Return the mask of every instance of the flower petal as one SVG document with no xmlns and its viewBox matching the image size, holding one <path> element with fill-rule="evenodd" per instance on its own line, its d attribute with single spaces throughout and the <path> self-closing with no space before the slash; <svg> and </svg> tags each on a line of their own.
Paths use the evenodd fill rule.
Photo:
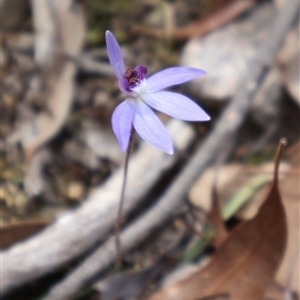
<svg viewBox="0 0 300 300">
<path fill-rule="evenodd" d="M 181 94 L 164 91 L 153 93 L 148 93 L 142 96 L 143 101 L 144 101 L 150 106 L 157 110 L 162 112 L 175 118 L 188 121 L 207 121 L 211 118 L 194 102 L 185 96 L 181 95 Z"/>
<path fill-rule="evenodd" d="M 137 132 L 145 141 L 166 152 L 169 154 L 173 154 L 173 145 L 171 137 L 162 123 L 151 109 L 143 102 L 139 101 L 136 106 L 136 111 L 133 123 L 134 127 Z"/>
<path fill-rule="evenodd" d="M 125 100 L 124 102 L 117 106 L 113 113 L 112 118 L 112 127 L 115 134 L 120 145 L 122 151 L 124 152 L 127 150 L 130 134 L 132 124 L 134 116 L 135 111 L 134 107 L 130 101 Z"/>
<path fill-rule="evenodd" d="M 110 31 L 106 31 L 106 42 L 109 60 L 115 74 L 118 79 L 122 78 L 125 71 L 125 66 L 121 51 L 121 50 L 118 43 L 113 35 Z"/>
<path fill-rule="evenodd" d="M 172 67 L 174 68 L 169 68 L 161 71 L 153 75 L 149 78 L 147 80 L 147 91 L 150 92 L 155 92 L 165 88 L 183 83 L 205 74 L 207 73 L 204 70 L 192 68 L 182 67 Z"/>
</svg>

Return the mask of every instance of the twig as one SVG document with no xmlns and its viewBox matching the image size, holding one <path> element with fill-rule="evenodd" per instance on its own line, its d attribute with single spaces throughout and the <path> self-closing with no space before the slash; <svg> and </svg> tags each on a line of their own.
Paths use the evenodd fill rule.
<svg viewBox="0 0 300 300">
<path fill-rule="evenodd" d="M 174 34 L 170 37 L 178 40 L 184 40 L 189 38 L 198 36 L 199 37 L 204 35 L 217 29 L 226 24 L 234 19 L 242 13 L 254 6 L 256 0 L 234 0 L 222 5 L 213 11 L 209 11 L 202 19 L 202 17 L 197 21 L 182 28 L 179 28 L 172 33 Z M 162 29 L 153 29 L 137 25 L 133 27 L 133 32 L 145 35 L 155 36 L 161 38 L 165 36 L 165 31 Z"/>
</svg>

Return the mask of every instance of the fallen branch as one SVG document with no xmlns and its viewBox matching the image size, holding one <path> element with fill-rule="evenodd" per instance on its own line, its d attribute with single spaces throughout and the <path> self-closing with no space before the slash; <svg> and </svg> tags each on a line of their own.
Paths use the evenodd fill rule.
<svg viewBox="0 0 300 300">
<path fill-rule="evenodd" d="M 273 26 L 271 27 L 270 34 L 272 38 L 262 47 L 259 58 L 253 62 L 252 70 L 249 74 L 248 78 L 243 78 L 240 83 L 235 96 L 223 113 L 212 132 L 203 145 L 200 145 L 195 154 L 167 191 L 151 209 L 142 215 L 124 230 L 120 235 L 123 253 L 135 247 L 140 243 L 152 232 L 157 229 L 173 217 L 176 212 L 182 207 L 185 197 L 196 179 L 205 169 L 207 165 L 215 161 L 223 150 L 225 145 L 232 143 L 236 137 L 239 129 L 250 109 L 251 101 L 273 65 L 279 50 L 285 38 L 298 14 L 299 5 L 298 0 L 288 0 L 283 10 L 275 17 Z M 115 259 L 115 247 L 113 237 L 101 246 L 65 279 L 51 290 L 49 294 L 43 300 L 56 300 L 69 299 L 99 272 L 104 271 Z"/>
<path fill-rule="evenodd" d="M 31 281 L 54 270 L 69 261 L 81 255 L 97 243 L 105 238 L 114 226 L 118 208 L 123 171 L 120 167 L 105 184 L 94 191 L 77 209 L 67 212 L 58 218 L 55 222 L 40 233 L 30 239 L 20 243 L 5 251 L 1 251 L 1 274 L 2 278 L 1 291 L 2 295 L 21 285 Z M 171 156 L 156 149 L 150 145 L 143 143 L 137 153 L 133 154 L 130 162 L 126 198 L 123 209 L 124 215 L 131 211 L 143 198 L 166 170 L 174 164 L 182 151 L 186 149 L 195 136 L 189 125 L 178 120 L 171 120 L 167 127 L 170 133 L 174 138 L 175 154 Z"/>
</svg>

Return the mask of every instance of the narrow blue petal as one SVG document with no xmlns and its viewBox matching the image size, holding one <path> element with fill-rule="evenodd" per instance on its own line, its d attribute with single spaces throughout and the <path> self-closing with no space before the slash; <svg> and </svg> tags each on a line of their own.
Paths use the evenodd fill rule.
<svg viewBox="0 0 300 300">
<path fill-rule="evenodd" d="M 119 143 L 121 149 L 124 153 L 127 150 L 130 134 L 132 124 L 134 116 L 135 110 L 133 104 L 129 101 L 125 100 L 125 101 L 118 105 L 114 111 L 112 117 L 112 127 L 115 134 Z"/>
<path fill-rule="evenodd" d="M 173 117 L 179 119 L 189 121 L 207 121 L 211 119 L 202 108 L 194 102 L 185 96 L 181 95 L 181 94 L 164 91 L 153 93 L 149 93 L 145 94 L 142 98 L 147 104 L 155 109 Z"/>
<path fill-rule="evenodd" d="M 118 43 L 113 35 L 110 31 L 106 31 L 106 42 L 109 60 L 115 74 L 118 79 L 122 78 L 125 71 L 125 66 L 121 51 L 121 50 Z"/>
<path fill-rule="evenodd" d="M 195 78 L 207 74 L 204 70 L 192 68 L 182 67 L 172 67 L 174 68 L 169 68 L 161 71 L 153 75 L 148 79 L 147 80 L 147 91 L 150 92 L 155 92 L 171 86 L 177 85 L 191 80 Z"/>
<path fill-rule="evenodd" d="M 135 129 L 142 139 L 169 154 L 173 154 L 173 145 L 171 137 L 162 123 L 155 114 L 144 102 L 140 101 L 136 106 L 136 112 L 134 118 L 133 124 Z"/>
</svg>

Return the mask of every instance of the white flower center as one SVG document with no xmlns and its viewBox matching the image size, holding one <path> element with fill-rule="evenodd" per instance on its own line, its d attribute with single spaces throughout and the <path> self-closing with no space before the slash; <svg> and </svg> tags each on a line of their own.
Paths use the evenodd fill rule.
<svg viewBox="0 0 300 300">
<path fill-rule="evenodd" d="M 142 82 L 135 87 L 131 90 L 135 93 L 131 95 L 131 96 L 135 98 L 141 98 L 142 95 L 146 93 L 147 87 L 147 81 L 145 78 Z"/>
</svg>

